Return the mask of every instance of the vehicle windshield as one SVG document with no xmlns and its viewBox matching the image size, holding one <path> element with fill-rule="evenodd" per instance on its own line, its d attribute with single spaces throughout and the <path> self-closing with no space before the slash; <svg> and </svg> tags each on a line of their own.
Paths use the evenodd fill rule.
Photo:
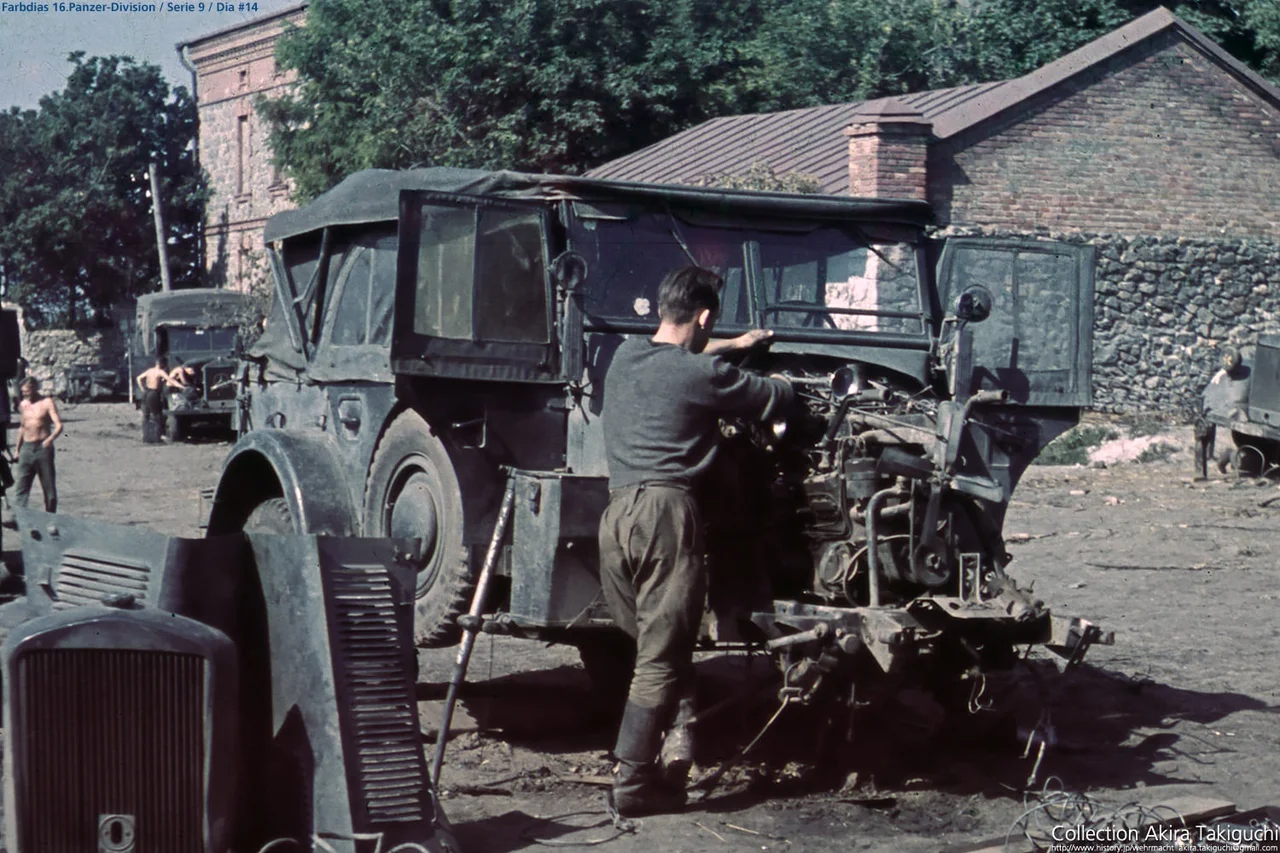
<svg viewBox="0 0 1280 853">
<path fill-rule="evenodd" d="M 206 328 L 170 326 L 165 328 L 167 334 L 168 352 L 175 353 L 198 351 L 232 351 L 235 346 L 236 329 L 232 327 L 220 327 Z"/>
<path fill-rule="evenodd" d="M 838 336 L 844 332 L 926 333 L 916 261 L 917 253 L 908 229 L 879 229 L 861 223 L 856 227 L 821 222 L 802 229 L 790 221 L 778 229 L 754 225 L 727 227 L 688 223 L 668 214 L 654 212 L 626 219 L 582 216 L 575 221 L 572 247 L 586 257 L 589 271 L 584 306 L 589 324 L 604 325 L 657 321 L 657 287 L 668 271 L 694 262 L 719 272 L 725 281 L 717 329 L 729 331 L 758 327 L 775 329 L 781 336 L 809 330 Z"/>
</svg>

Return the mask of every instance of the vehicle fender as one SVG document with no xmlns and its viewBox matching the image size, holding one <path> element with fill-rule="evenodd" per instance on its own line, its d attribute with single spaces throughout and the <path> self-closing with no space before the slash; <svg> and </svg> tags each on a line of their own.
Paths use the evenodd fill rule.
<svg viewBox="0 0 1280 853">
<path fill-rule="evenodd" d="M 357 513 L 346 485 L 347 478 L 339 463 L 339 457 L 330 437 L 282 430 L 264 429 L 249 432 L 239 440 L 223 465 L 209 520 L 208 536 L 239 530 L 254 507 L 263 499 L 283 495 L 302 533 L 341 536 L 355 535 Z"/>
</svg>

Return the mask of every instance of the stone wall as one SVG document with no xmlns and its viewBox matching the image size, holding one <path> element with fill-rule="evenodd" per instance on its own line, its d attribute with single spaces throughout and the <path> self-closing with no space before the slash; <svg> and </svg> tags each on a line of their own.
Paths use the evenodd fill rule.
<svg viewBox="0 0 1280 853">
<path fill-rule="evenodd" d="M 23 356 L 27 362 L 27 373 L 36 377 L 45 393 L 60 394 L 65 390 L 67 369 L 78 366 L 101 367 L 119 372 L 121 379 L 120 389 L 127 394 L 126 342 L 124 335 L 116 328 L 75 330 L 27 330 L 22 333 Z"/>
<path fill-rule="evenodd" d="M 1280 243 L 1261 239 L 1214 240 L 1165 237 L 1039 232 L 1033 236 L 1094 245 L 1096 253 L 1093 340 L 1093 393 L 1095 410 L 1132 413 L 1157 411 L 1189 418 L 1197 410 L 1203 390 L 1217 369 L 1223 346 L 1255 344 L 1259 334 L 1280 332 Z M 1028 234 L 995 229 L 950 229 L 940 236 L 959 235 L 1026 238 Z"/>
</svg>

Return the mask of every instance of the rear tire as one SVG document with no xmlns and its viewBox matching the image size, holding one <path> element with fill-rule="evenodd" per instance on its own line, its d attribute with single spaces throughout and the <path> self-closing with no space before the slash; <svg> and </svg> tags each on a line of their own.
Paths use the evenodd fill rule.
<svg viewBox="0 0 1280 853">
<path fill-rule="evenodd" d="M 185 436 L 185 426 L 181 418 L 171 414 L 166 421 L 165 432 L 165 436 L 167 440 L 174 443 L 182 441 Z"/>
<path fill-rule="evenodd" d="M 363 509 L 363 531 L 369 537 L 421 538 L 422 551 L 417 580 L 414 626 L 415 642 L 421 648 L 443 647 L 457 643 L 461 633 L 455 619 L 468 609 L 475 585 L 469 550 L 463 541 L 464 525 L 461 489 L 452 462 L 444 445 L 418 413 L 406 410 L 393 421 L 380 440 L 367 477 Z"/>
<path fill-rule="evenodd" d="M 291 535 L 297 532 L 292 514 L 285 498 L 275 497 L 263 501 L 254 508 L 246 520 L 242 529 L 247 533 L 259 533 L 277 535 Z"/>
</svg>

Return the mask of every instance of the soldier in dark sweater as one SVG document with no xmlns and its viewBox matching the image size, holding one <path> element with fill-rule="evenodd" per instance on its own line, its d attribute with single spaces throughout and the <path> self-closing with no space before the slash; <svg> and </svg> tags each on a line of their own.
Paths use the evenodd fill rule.
<svg viewBox="0 0 1280 853">
<path fill-rule="evenodd" d="M 761 377 L 738 369 L 712 353 L 752 347 L 768 339 L 771 333 L 757 330 L 727 341 L 708 341 L 719 305 L 720 276 L 691 265 L 669 274 L 658 288 L 660 327 L 652 339 L 629 339 L 618 348 L 605 378 L 604 432 L 610 476 L 610 502 L 602 517 L 599 535 L 602 589 L 614 621 L 637 642 L 636 664 L 614 753 L 619 763 L 612 786 L 617 809 L 626 816 L 678 809 L 684 802 L 684 781 L 693 755 L 687 732 L 680 724 L 693 716 L 693 655 L 707 586 L 702 520 L 693 491 L 712 463 L 716 449 L 720 416 L 766 417 L 788 405 L 793 393 L 786 379 Z M 663 734 L 675 717 L 678 744 L 667 750 L 668 770 L 664 775 L 657 762 Z"/>
</svg>

